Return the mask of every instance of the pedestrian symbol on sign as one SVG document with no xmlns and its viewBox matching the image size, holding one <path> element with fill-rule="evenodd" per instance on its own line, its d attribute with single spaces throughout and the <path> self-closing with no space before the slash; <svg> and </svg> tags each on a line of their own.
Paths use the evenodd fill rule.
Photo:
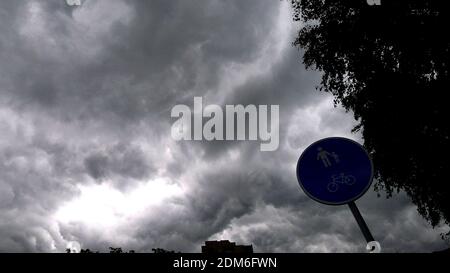
<svg viewBox="0 0 450 273">
<path fill-rule="evenodd" d="M 339 163 L 339 156 L 334 152 L 331 153 L 325 150 L 321 147 L 318 147 L 317 160 L 321 160 L 323 164 L 326 168 L 331 166 L 332 164 L 330 157 L 332 157 L 333 158 L 335 163 Z"/>
</svg>

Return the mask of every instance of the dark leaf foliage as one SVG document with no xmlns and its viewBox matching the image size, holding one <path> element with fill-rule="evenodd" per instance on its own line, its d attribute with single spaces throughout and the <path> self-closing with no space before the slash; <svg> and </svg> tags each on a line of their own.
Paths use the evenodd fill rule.
<svg viewBox="0 0 450 273">
<path fill-rule="evenodd" d="M 352 111 L 360 123 L 354 130 L 361 130 L 365 146 L 372 156 L 376 170 L 377 190 L 385 189 L 389 196 L 400 189 L 405 191 L 417 206 L 420 213 L 434 226 L 441 223 L 450 224 L 449 137 L 449 69 L 449 36 L 450 16 L 447 1 L 425 0 L 384 0 L 380 6 L 369 6 L 365 0 L 301 0 L 292 2 L 295 11 L 294 18 L 303 24 L 293 45 L 304 49 L 303 61 L 307 67 L 317 69 L 324 72 L 320 89 L 333 94 L 337 103 Z"/>
</svg>

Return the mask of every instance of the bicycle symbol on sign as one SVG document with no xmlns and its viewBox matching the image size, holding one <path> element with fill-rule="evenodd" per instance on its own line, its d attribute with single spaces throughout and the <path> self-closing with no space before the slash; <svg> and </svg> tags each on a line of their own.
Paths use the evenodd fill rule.
<svg viewBox="0 0 450 273">
<path fill-rule="evenodd" d="M 356 178 L 352 175 L 346 175 L 343 173 L 338 174 L 340 175 L 333 175 L 331 176 L 332 180 L 332 182 L 328 183 L 327 188 L 328 191 L 330 192 L 334 192 L 338 191 L 339 187 L 339 184 L 344 184 L 350 186 L 356 183 Z"/>
</svg>

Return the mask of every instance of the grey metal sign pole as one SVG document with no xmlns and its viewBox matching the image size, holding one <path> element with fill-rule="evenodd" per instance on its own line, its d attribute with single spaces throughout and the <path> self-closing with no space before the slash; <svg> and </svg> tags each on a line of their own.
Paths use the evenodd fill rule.
<svg viewBox="0 0 450 273">
<path fill-rule="evenodd" d="M 348 203 L 348 205 L 353 215 L 357 222 L 359 227 L 363 234 L 368 244 L 369 243 L 375 240 L 370 231 L 368 227 L 359 210 L 354 201 L 352 201 Z"/>
</svg>

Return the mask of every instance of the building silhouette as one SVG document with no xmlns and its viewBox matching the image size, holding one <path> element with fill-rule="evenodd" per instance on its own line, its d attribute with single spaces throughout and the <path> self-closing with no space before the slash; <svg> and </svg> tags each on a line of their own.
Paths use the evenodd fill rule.
<svg viewBox="0 0 450 273">
<path fill-rule="evenodd" d="M 201 247 L 202 251 L 202 253 L 207 254 L 249 254 L 253 253 L 253 246 L 251 245 L 238 245 L 237 246 L 235 242 L 231 242 L 228 240 L 222 240 L 218 241 L 205 241 L 205 245 Z"/>
</svg>

